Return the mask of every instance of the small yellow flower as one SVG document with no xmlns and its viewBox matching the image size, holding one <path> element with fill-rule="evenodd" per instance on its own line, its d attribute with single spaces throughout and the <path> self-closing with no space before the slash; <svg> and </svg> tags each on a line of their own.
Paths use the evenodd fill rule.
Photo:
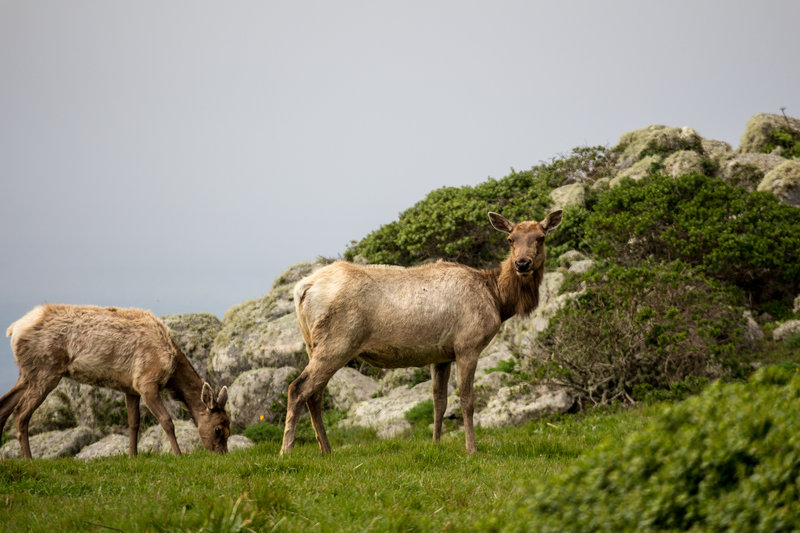
<svg viewBox="0 0 800 533">
<path fill-rule="evenodd" d="M 262 421 L 263 423 L 264 419 L 264 415 L 260 415 L 260 421 Z"/>
</svg>

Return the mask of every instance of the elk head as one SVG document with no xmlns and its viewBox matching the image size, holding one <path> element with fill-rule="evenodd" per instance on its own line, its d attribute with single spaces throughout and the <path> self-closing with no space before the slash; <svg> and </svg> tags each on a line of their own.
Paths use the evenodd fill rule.
<svg viewBox="0 0 800 533">
<path fill-rule="evenodd" d="M 199 434 L 204 446 L 209 450 L 218 453 L 227 453 L 227 441 L 230 434 L 230 419 L 225 409 L 225 405 L 228 399 L 228 392 L 227 387 L 222 387 L 215 401 L 212 387 L 205 381 L 201 394 L 201 401 L 206 408 L 195 416 Z"/>
<path fill-rule="evenodd" d="M 529 276 L 542 267 L 546 258 L 545 247 L 545 236 L 560 224 L 562 217 L 562 210 L 556 210 L 547 215 L 541 222 L 529 221 L 514 224 L 500 214 L 492 212 L 489 213 L 490 222 L 495 229 L 507 233 L 510 249 L 509 260 L 514 268 L 517 275 L 524 277 Z"/>
</svg>

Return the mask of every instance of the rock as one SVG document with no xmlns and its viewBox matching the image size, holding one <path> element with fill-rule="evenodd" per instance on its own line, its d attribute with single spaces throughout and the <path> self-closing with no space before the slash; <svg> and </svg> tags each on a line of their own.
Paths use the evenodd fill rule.
<svg viewBox="0 0 800 533">
<path fill-rule="evenodd" d="M 285 366 L 280 368 L 261 368 L 247 371 L 238 376 L 229 389 L 228 412 L 230 416 L 232 426 L 240 431 L 248 426 L 262 421 L 271 422 L 277 420 L 286 407 L 285 402 L 289 384 L 299 372 L 292 366 Z"/>
<path fill-rule="evenodd" d="M 703 154 L 702 139 L 694 129 L 688 127 L 678 128 L 659 125 L 652 125 L 642 129 L 633 131 L 622 135 L 617 145 L 613 150 L 619 154 L 617 165 L 618 170 L 626 169 L 650 156 L 658 156 L 660 161 L 675 152 L 689 150 Z"/>
<path fill-rule="evenodd" d="M 701 142 L 702 151 L 709 159 L 718 165 L 733 154 L 731 145 L 726 142 L 710 139 L 702 139 Z"/>
<path fill-rule="evenodd" d="M 169 454 L 173 452 L 168 438 L 165 432 L 161 426 L 157 424 L 146 429 L 140 436 L 138 444 L 138 452 L 141 453 L 147 452 L 155 454 Z M 193 422 L 181 420 L 174 420 L 175 435 L 182 453 L 190 453 L 198 448 L 203 448 L 197 428 Z"/>
<path fill-rule="evenodd" d="M 800 334 L 800 320 L 791 320 L 786 322 L 785 322 L 773 330 L 772 334 L 775 341 L 782 342 L 795 335 Z"/>
<path fill-rule="evenodd" d="M 573 263 L 587 259 L 587 257 L 582 253 L 576 250 L 569 250 L 561 255 L 558 259 L 558 265 L 565 268 L 569 268 Z M 541 294 L 541 288 L 540 291 Z"/>
<path fill-rule="evenodd" d="M 246 436 L 242 435 L 232 435 L 228 440 L 228 452 L 245 449 L 248 449 L 254 446 L 254 442 Z"/>
<path fill-rule="evenodd" d="M 787 130 L 791 129 L 800 130 L 800 119 L 776 114 L 756 114 L 747 123 L 745 131 L 740 140 L 740 145 L 738 149 L 739 153 L 754 152 L 762 152 L 770 146 L 775 144 L 770 134 L 775 129 Z"/>
<path fill-rule="evenodd" d="M 46 432 L 57 431 L 75 427 L 79 425 L 76 415 L 72 406 L 72 399 L 69 395 L 66 386 L 59 385 L 52 391 L 51 391 L 42 403 L 34 412 L 29 423 L 29 435 L 31 436 Z M 6 427 L 11 428 L 16 428 L 13 415 L 7 421 Z"/>
<path fill-rule="evenodd" d="M 787 160 L 776 155 L 756 153 L 745 153 L 736 155 L 721 163 L 719 173 L 720 177 L 732 185 L 742 187 L 750 191 L 754 191 L 767 173 Z"/>
<path fill-rule="evenodd" d="M 127 435 L 111 434 L 98 441 L 82 449 L 74 458 L 84 460 L 94 459 L 100 457 L 106 457 L 118 455 L 128 455 L 129 439 Z"/>
<path fill-rule="evenodd" d="M 189 313 L 183 314 L 167 315 L 160 317 L 169 330 L 173 340 L 187 357 L 202 379 L 208 382 L 217 389 L 218 385 L 215 381 L 214 376 L 210 374 L 211 364 L 211 356 L 214 340 L 222 328 L 222 322 L 215 316 L 208 313 Z"/>
<path fill-rule="evenodd" d="M 745 337 L 751 348 L 754 348 L 759 341 L 764 338 L 764 332 L 760 326 L 753 317 L 751 311 L 745 311 L 744 316 L 746 321 L 745 330 Z"/>
<path fill-rule="evenodd" d="M 266 367 L 279 367 L 290 366 L 297 368 L 303 366 L 307 359 L 304 342 L 294 312 L 273 320 L 259 319 L 259 313 L 263 306 L 257 301 L 250 301 L 243 304 L 226 313 L 225 326 L 217 339 L 212 360 L 212 368 L 221 383 L 230 385 L 237 376 L 246 371 Z"/>
<path fill-rule="evenodd" d="M 586 259 L 584 260 L 575 262 L 569 267 L 568 272 L 576 274 L 583 274 L 587 272 L 591 269 L 595 262 L 591 259 Z"/>
<path fill-rule="evenodd" d="M 81 426 L 76 428 L 60 431 L 51 431 L 32 436 L 30 440 L 31 452 L 34 458 L 51 458 L 70 457 L 75 455 L 83 448 L 95 440 L 95 432 L 90 428 Z M 8 442 L 0 448 L 0 458 L 16 458 L 21 457 L 19 443 L 16 439 Z"/>
<path fill-rule="evenodd" d="M 553 205 L 551 209 L 560 208 L 562 209 L 566 207 L 575 205 L 581 207 L 585 207 L 585 195 L 584 186 L 580 183 L 573 183 L 559 187 L 551 191 L 550 195 Z"/>
<path fill-rule="evenodd" d="M 641 179 L 649 175 L 654 165 L 656 165 L 660 168 L 663 159 L 661 156 L 651 155 L 643 158 L 630 166 L 622 170 L 613 177 L 609 182 L 609 187 L 615 187 L 621 184 L 622 180 L 626 178 L 632 179 L 636 181 Z"/>
<path fill-rule="evenodd" d="M 389 369 L 383 377 L 379 381 L 378 395 L 385 395 L 395 388 L 402 386 L 409 388 L 417 384 L 431 379 L 430 370 L 427 366 L 425 367 L 413 367 Z"/>
<path fill-rule="evenodd" d="M 420 403 L 432 399 L 432 382 L 427 381 L 410 388 L 400 387 L 393 390 L 386 396 L 366 400 L 353 405 L 349 410 L 346 418 L 340 422 L 340 427 L 346 428 L 357 427 L 362 427 L 374 429 L 380 438 L 391 438 L 408 431 L 412 427 L 405 419 L 405 413 Z"/>
<path fill-rule="evenodd" d="M 787 160 L 767 173 L 761 182 L 758 186 L 757 190 L 770 192 L 776 195 L 783 203 L 796 207 L 800 207 L 800 160 Z"/>
<path fill-rule="evenodd" d="M 800 316 L 800 295 L 799 295 L 794 299 L 793 304 L 793 310 L 795 314 L 795 315 Z"/>
<path fill-rule="evenodd" d="M 378 381 L 362 374 L 353 368 L 347 367 L 343 367 L 337 371 L 328 383 L 327 390 L 334 408 L 345 410 L 349 409 L 353 404 L 369 399 L 378 391 L 379 385 Z"/>
<path fill-rule="evenodd" d="M 573 407 L 574 399 L 563 389 L 554 389 L 544 385 L 534 386 L 527 384 L 522 384 L 500 389 L 495 397 L 490 400 L 486 408 L 475 414 L 475 426 L 493 428 L 509 425 L 520 425 L 528 421 L 546 414 L 555 413 L 565 413 Z"/>
<path fill-rule="evenodd" d="M 673 153 L 666 157 L 663 162 L 664 168 L 663 172 L 672 178 L 693 173 L 708 173 L 709 166 L 709 161 L 707 158 L 696 151 L 690 150 L 682 150 Z"/>
<path fill-rule="evenodd" d="M 290 366 L 303 367 L 307 359 L 303 338 L 296 321 L 292 291 L 297 281 L 329 263 L 329 259 L 321 259 L 295 265 L 276 278 L 270 292 L 262 298 L 245 302 L 233 307 L 226 312 L 222 322 L 222 328 L 215 339 L 212 350 L 211 369 L 217 376 L 220 385 L 230 385 L 241 372 L 258 368 Z"/>
</svg>

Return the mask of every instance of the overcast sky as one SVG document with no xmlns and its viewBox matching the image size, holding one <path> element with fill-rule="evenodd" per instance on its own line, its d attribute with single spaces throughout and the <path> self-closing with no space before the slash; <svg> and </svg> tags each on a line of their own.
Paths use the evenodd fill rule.
<svg viewBox="0 0 800 533">
<path fill-rule="evenodd" d="M 800 116 L 800 2 L 792 1 L 490 1 L 149 2 L 0 0 L 0 325 L 4 328 L 37 304 L 49 302 L 143 307 L 157 313 L 210 312 L 221 317 L 230 306 L 268 293 L 274 278 L 293 263 L 341 254 L 351 240 L 359 240 L 438 187 L 468 185 L 530 167 L 580 145 L 614 145 L 622 133 L 652 124 L 693 127 L 703 136 L 737 145 L 748 118 L 762 111 Z M 7 341 L 0 344 L 0 395 L 12 386 L 18 374 Z"/>
</svg>

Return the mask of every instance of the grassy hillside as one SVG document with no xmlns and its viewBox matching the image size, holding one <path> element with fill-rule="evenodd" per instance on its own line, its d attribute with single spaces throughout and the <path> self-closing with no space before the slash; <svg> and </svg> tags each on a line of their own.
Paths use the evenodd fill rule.
<svg viewBox="0 0 800 533">
<path fill-rule="evenodd" d="M 522 496 L 526 483 L 546 483 L 604 439 L 617 440 L 644 424 L 653 407 L 619 412 L 597 412 L 593 414 L 541 420 L 519 428 L 477 431 L 479 454 L 468 457 L 463 450 L 463 433 L 448 434 L 440 445 L 431 443 L 429 430 L 418 431 L 411 438 L 382 441 L 366 433 L 332 435 L 333 455 L 322 457 L 316 443 L 301 444 L 287 457 L 278 456 L 279 442 L 265 442 L 252 449 L 218 456 L 202 451 L 178 458 L 171 456 L 118 457 L 82 462 L 71 459 L 26 461 L 0 460 L 0 521 L 6 531 L 236 531 L 460 531 L 477 529 L 491 513 L 499 520 L 515 509 L 506 505 Z"/>
</svg>

